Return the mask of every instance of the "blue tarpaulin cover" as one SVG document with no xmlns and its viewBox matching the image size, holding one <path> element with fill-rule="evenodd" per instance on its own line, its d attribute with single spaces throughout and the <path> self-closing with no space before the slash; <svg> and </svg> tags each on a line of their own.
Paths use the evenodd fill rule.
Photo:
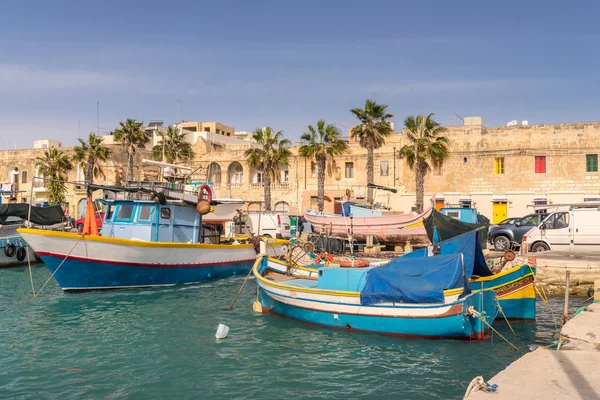
<svg viewBox="0 0 600 400">
<path fill-rule="evenodd" d="M 464 261 L 467 277 L 474 275 L 481 276 L 489 276 L 494 275 L 489 269 L 485 260 L 479 241 L 477 231 L 473 230 L 438 243 L 440 247 L 440 255 L 445 255 L 462 253 L 464 257 Z M 426 247 L 406 254 L 399 258 L 411 259 L 423 257 L 427 257 L 429 251 Z"/>
<path fill-rule="evenodd" d="M 348 202 L 343 202 L 342 205 L 342 216 L 349 216 L 351 212 L 350 207 L 350 203 Z"/>
<path fill-rule="evenodd" d="M 366 283 L 360 294 L 361 304 L 365 305 L 388 302 L 401 303 L 444 303 L 444 290 L 463 287 L 468 290 L 468 285 L 463 266 L 463 258 L 460 253 L 433 257 L 409 258 L 398 257 L 386 265 L 372 269 L 367 274 Z"/>
</svg>

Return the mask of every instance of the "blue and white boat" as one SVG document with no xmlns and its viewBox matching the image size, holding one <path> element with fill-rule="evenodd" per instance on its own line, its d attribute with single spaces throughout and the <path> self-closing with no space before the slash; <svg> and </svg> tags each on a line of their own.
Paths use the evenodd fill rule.
<svg viewBox="0 0 600 400">
<path fill-rule="evenodd" d="M 413 337 L 484 339 L 486 331 L 493 322 L 498 312 L 498 305 L 494 290 L 472 291 L 469 282 L 474 266 L 475 259 L 468 254 L 457 253 L 433 257 L 409 258 L 396 258 L 384 266 L 361 268 L 343 268 L 331 266 L 319 266 L 317 275 L 309 274 L 298 275 L 282 272 L 281 262 L 264 256 L 257 260 L 253 272 L 260 290 L 260 304 L 263 312 L 282 315 L 302 321 L 331 328 Z"/>
<path fill-rule="evenodd" d="M 163 286 L 197 282 L 209 279 L 224 278 L 248 273 L 254 263 L 258 249 L 258 244 L 233 242 L 222 244 L 218 225 L 209 226 L 202 223 L 202 216 L 196 210 L 195 205 L 180 201 L 167 201 L 162 204 L 152 200 L 116 200 L 104 201 L 107 207 L 100 236 L 32 229 L 18 229 L 20 233 L 48 267 L 63 290 L 83 290 Z M 266 248 L 275 256 L 287 241 L 270 240 Z"/>
</svg>

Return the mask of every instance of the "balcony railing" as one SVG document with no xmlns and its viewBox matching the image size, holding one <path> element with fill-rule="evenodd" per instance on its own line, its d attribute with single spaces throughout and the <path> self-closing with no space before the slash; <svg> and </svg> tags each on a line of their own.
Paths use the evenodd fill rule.
<svg viewBox="0 0 600 400">
<path fill-rule="evenodd" d="M 272 183 L 271 186 L 271 190 L 274 191 L 286 191 L 290 189 L 290 185 L 289 182 L 284 182 L 282 183 Z M 265 184 L 261 183 L 253 183 L 251 184 L 250 185 L 250 189 L 253 190 L 263 189 Z"/>
</svg>

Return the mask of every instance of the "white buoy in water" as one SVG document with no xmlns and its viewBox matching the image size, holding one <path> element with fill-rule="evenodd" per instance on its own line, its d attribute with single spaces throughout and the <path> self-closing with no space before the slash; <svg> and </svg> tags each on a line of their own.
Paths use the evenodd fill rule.
<svg viewBox="0 0 600 400">
<path fill-rule="evenodd" d="M 219 324 L 218 327 L 217 331 L 215 336 L 216 336 L 217 339 L 222 339 L 227 337 L 228 336 L 229 328 L 228 326 L 223 324 Z"/>
</svg>

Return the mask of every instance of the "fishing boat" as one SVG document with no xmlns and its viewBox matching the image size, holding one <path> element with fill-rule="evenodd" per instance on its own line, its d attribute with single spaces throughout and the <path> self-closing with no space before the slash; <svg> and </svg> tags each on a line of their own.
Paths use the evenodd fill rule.
<svg viewBox="0 0 600 400">
<path fill-rule="evenodd" d="M 473 259 L 473 272 L 469 280 L 472 291 L 485 290 L 494 290 L 503 316 L 509 319 L 536 319 L 535 275 L 536 267 L 526 263 L 518 262 L 511 256 L 503 262 L 504 266 L 511 261 L 511 265 L 493 272 L 488 266 L 479 243 L 479 235 L 475 234 L 476 230 L 472 230 L 438 243 L 403 255 L 398 258 L 411 259 L 420 259 L 439 255 L 464 254 Z M 268 260 L 269 268 L 282 274 L 308 278 L 317 278 L 321 265 L 305 261 L 311 258 L 299 256 L 296 248 L 292 247 L 289 254 L 285 260 Z M 359 268 L 365 264 L 358 261 L 354 264 L 345 263 L 346 267 Z M 335 257 L 330 263 L 345 265 Z M 385 265 L 389 260 L 380 260 L 378 265 Z M 301 258 L 305 262 L 300 262 Z"/>
<path fill-rule="evenodd" d="M 154 193 L 154 199 L 139 200 L 123 199 L 102 200 L 106 208 L 101 235 L 58 232 L 30 229 L 17 230 L 45 263 L 62 289 L 66 291 L 163 286 L 198 282 L 203 280 L 225 278 L 250 272 L 258 250 L 258 243 L 230 241 L 226 244 L 221 241 L 222 225 L 204 225 L 202 218 L 210 209 L 207 205 L 212 203 L 210 188 L 206 185 L 199 190 L 205 197 L 197 198 L 191 203 L 188 197 L 173 200 L 169 191 L 158 192 L 140 187 L 135 188 L 136 192 Z M 277 255 L 287 241 L 269 240 L 267 247 L 270 254 Z"/>
<path fill-rule="evenodd" d="M 17 231 L 18 227 L 25 223 L 36 225 L 40 227 L 50 227 L 58 225 L 62 226 L 63 218 L 63 212 L 60 206 L 44 207 L 31 207 L 26 203 L 11 203 L 7 204 L 0 204 L 0 268 L 4 267 L 20 265 L 29 261 L 38 263 L 39 259 Z"/>
<path fill-rule="evenodd" d="M 423 224 L 423 219 L 431 213 L 431 207 L 420 214 L 413 213 L 403 214 L 383 211 L 382 215 L 364 216 L 352 216 L 325 214 L 310 210 L 305 210 L 304 217 L 312 225 L 314 230 L 318 232 L 327 232 L 334 236 L 346 238 L 351 235 L 356 240 L 365 242 L 367 234 L 375 236 L 383 243 L 396 244 L 405 244 L 408 240 L 412 245 L 421 246 L 429 244 L 427 233 Z"/>
<path fill-rule="evenodd" d="M 481 243 L 481 231 L 471 230 L 429 246 L 401 256 L 405 258 L 415 258 L 435 256 L 439 254 L 453 254 L 459 251 L 466 252 L 467 248 L 474 253 L 475 263 L 475 272 L 471 279 L 471 287 L 475 290 L 485 290 L 492 289 L 496 291 L 496 295 L 502 312 L 505 317 L 511 319 L 536 319 L 535 272 L 537 268 L 526 263 L 514 262 L 514 253 L 506 260 L 511 262 L 509 266 L 492 271 L 488 266 L 483 253 Z M 474 235 L 475 239 L 464 241 L 463 239 Z M 425 226 L 429 226 L 427 220 Z"/>
<path fill-rule="evenodd" d="M 331 265 L 317 267 L 317 275 L 303 276 L 281 273 L 281 262 L 265 256 L 260 256 L 254 266 L 253 272 L 259 287 L 260 308 L 266 313 L 281 315 L 309 323 L 340 329 L 410 337 L 483 339 L 486 331 L 493 322 L 498 310 L 495 292 L 491 290 L 472 291 L 468 278 L 472 275 L 475 259 L 469 255 L 458 253 L 436 257 L 398 258 L 382 266 L 361 268 L 343 268 Z"/>
</svg>

